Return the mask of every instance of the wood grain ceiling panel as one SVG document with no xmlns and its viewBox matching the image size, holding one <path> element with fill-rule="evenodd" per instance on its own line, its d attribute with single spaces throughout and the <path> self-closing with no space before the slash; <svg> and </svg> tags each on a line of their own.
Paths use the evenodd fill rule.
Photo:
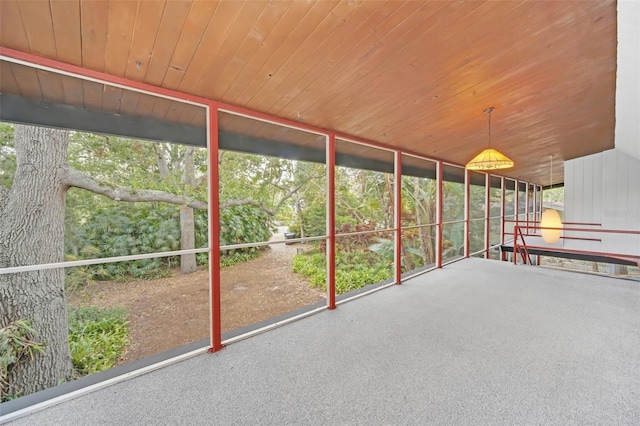
<svg viewBox="0 0 640 426">
<path fill-rule="evenodd" d="M 331 13 L 333 9 L 337 5 L 338 1 L 322 1 L 311 3 L 297 3 L 293 6 L 302 5 L 309 7 L 301 20 L 293 20 L 294 14 L 286 15 L 287 21 L 282 21 L 281 25 L 289 30 L 289 34 L 282 43 L 277 46 L 272 46 L 272 53 L 269 57 L 267 62 L 261 67 L 256 77 L 247 81 L 241 93 L 234 99 L 228 99 L 228 102 L 238 105 L 250 105 L 258 102 L 253 101 L 254 95 L 260 91 L 264 86 L 278 82 L 275 78 L 280 71 L 282 65 L 305 39 L 309 36 L 309 29 L 316 28 L 326 15 Z"/>
<path fill-rule="evenodd" d="M 217 7 L 218 3 L 211 1 L 203 1 L 194 3 L 189 11 L 181 36 L 179 39 L 170 62 L 169 67 L 163 81 L 162 86 L 171 89 L 177 90 L 183 78 L 196 51 L 203 39 L 210 22 L 211 18 Z"/>
<path fill-rule="evenodd" d="M 79 1 L 54 1 L 49 4 L 51 12 L 52 25 L 55 31 L 55 42 L 58 59 L 63 62 L 75 65 L 82 65 L 81 30 L 81 14 Z M 60 31 L 59 28 L 67 28 L 67 31 Z"/>
<path fill-rule="evenodd" d="M 262 41 L 261 46 L 255 53 L 251 59 L 240 71 L 233 82 L 227 88 L 223 96 L 229 103 L 237 103 L 237 99 L 245 89 L 248 82 L 264 82 L 268 80 L 268 72 L 266 68 L 267 61 L 273 60 L 274 53 L 290 35 L 291 27 L 286 23 L 300 22 L 309 11 L 309 5 L 304 2 L 294 1 L 286 10 L 280 21 L 271 28 Z"/>
<path fill-rule="evenodd" d="M 359 46 L 375 45 L 380 34 L 385 34 L 396 26 L 408 15 L 420 6 L 419 2 L 406 2 L 395 12 L 390 15 L 385 3 L 379 2 L 378 8 L 374 10 L 359 25 L 357 20 L 353 30 L 343 42 L 331 47 L 324 55 L 315 55 L 318 60 L 312 67 L 301 68 L 305 75 L 298 79 L 293 92 L 288 93 L 283 99 L 289 100 L 284 106 L 281 102 L 273 106 L 274 110 L 278 113 L 292 105 L 296 105 L 296 109 L 304 114 L 307 105 L 312 104 L 316 96 L 326 94 L 326 88 L 323 90 L 318 83 L 324 81 L 336 81 L 346 69 L 341 65 L 350 63 L 352 52 L 357 51 Z"/>
<path fill-rule="evenodd" d="M 37 100 L 43 100 L 43 95 L 40 87 L 40 83 L 36 70 L 32 68 L 12 63 L 11 68 L 21 96 Z M 4 94 L 4 89 L 2 91 Z"/>
<path fill-rule="evenodd" d="M 108 37 L 104 53 L 105 63 L 104 71 L 109 74 L 121 76 L 125 74 L 127 66 L 127 62 L 130 52 L 132 38 L 138 7 L 138 3 L 134 1 L 126 1 L 124 2 L 111 2 L 109 5 L 108 26 L 107 31 Z"/>
<path fill-rule="evenodd" d="M 514 158 L 517 167 L 505 172 L 511 176 L 547 182 L 548 155 L 555 154 L 558 161 L 612 148 L 615 120 L 616 8 L 615 0 L 555 1 L 468 1 L 416 2 L 339 0 L 323 1 L 260 0 L 207 2 L 179 1 L 48 1 L 4 0 L 0 2 L 0 45 L 88 68 L 221 101 L 308 124 L 403 148 L 462 164 L 487 144 L 485 107 L 495 106 L 492 144 Z M 201 109 L 104 87 L 3 65 L 2 93 L 17 91 L 24 96 L 52 100 L 62 97 L 63 101 L 130 114 L 141 114 L 204 126 L 205 116 Z"/>
<path fill-rule="evenodd" d="M 219 48 L 223 43 L 225 39 L 225 35 L 234 24 L 235 21 L 242 9 L 237 5 L 240 3 L 222 1 L 218 5 L 213 15 L 202 39 L 196 50 L 192 59 L 188 66 L 178 89 L 182 91 L 190 92 L 202 78 L 206 68 L 215 56 Z"/>
<path fill-rule="evenodd" d="M 8 93 L 6 94 L 16 95 L 20 96 L 21 94 L 19 89 L 18 84 L 14 76 L 12 69 L 13 65 L 9 63 L 4 61 L 0 61 L 0 73 L 2 85 L 2 93 Z"/>
<path fill-rule="evenodd" d="M 57 51 L 55 43 L 55 38 L 52 20 L 51 11 L 48 4 L 40 4 L 37 2 L 27 2 L 23 1 L 19 3 L 20 13 L 29 41 L 31 52 L 38 55 L 48 57 L 57 57 Z"/>
<path fill-rule="evenodd" d="M 138 81 L 143 81 L 146 73 L 148 69 L 156 38 L 165 7 L 165 3 L 161 1 L 143 1 L 138 3 L 135 25 L 130 44 L 129 53 L 126 66 L 125 77 Z"/>
<path fill-rule="evenodd" d="M 191 5 L 189 2 L 167 2 L 157 34 L 147 71 L 146 72 L 144 81 L 153 85 L 160 86 L 165 76 L 175 49 L 179 39 Z"/>
<path fill-rule="evenodd" d="M 278 2 L 269 5 L 262 10 L 259 16 L 252 25 L 230 60 L 227 61 L 227 65 L 219 68 L 219 74 L 213 74 L 212 78 L 215 84 L 210 86 L 213 90 L 210 91 L 212 97 L 217 98 L 223 98 L 225 93 L 245 67 L 245 66 L 253 61 L 253 57 L 263 44 L 265 39 L 269 37 L 271 31 L 281 19 L 291 5 L 291 2 Z"/>
<path fill-rule="evenodd" d="M 0 1 L 0 17 L 1 21 L 0 30 L 0 43 L 4 46 L 18 50 L 28 52 L 30 51 L 29 40 L 23 24 L 19 5 L 16 0 L 8 0 L 4 1 Z"/>
<path fill-rule="evenodd" d="M 300 82 L 301 77 L 308 71 L 317 67 L 318 62 L 324 60 L 331 51 L 341 49 L 346 38 L 358 27 L 358 23 L 366 19 L 381 4 L 376 2 L 358 3 L 340 3 L 332 11 L 310 34 L 291 56 L 285 60 L 277 74 L 270 80 L 268 85 L 263 86 L 263 90 L 254 96 L 254 100 L 261 110 L 277 111 L 279 104 L 285 105 L 304 89 L 304 84 Z M 296 119 L 301 118 L 296 115 Z"/>
<path fill-rule="evenodd" d="M 228 30 L 224 37 L 224 41 L 219 47 L 205 70 L 203 75 L 193 89 L 197 92 L 206 93 L 209 98 L 216 99 L 216 94 L 219 90 L 219 81 L 224 71 L 232 62 L 234 56 L 240 47 L 247 33 L 247 29 L 251 27 L 262 14 L 265 9 L 270 7 L 268 3 L 264 3 L 251 1 L 246 1 L 243 5 L 234 23 Z"/>
</svg>

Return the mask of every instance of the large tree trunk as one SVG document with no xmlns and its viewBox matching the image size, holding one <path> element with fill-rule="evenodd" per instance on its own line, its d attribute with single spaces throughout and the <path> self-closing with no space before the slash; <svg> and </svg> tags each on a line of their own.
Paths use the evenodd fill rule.
<svg viewBox="0 0 640 426">
<path fill-rule="evenodd" d="M 195 246 L 195 229 L 194 212 L 193 208 L 184 205 L 180 207 L 180 217 L 181 239 L 181 249 L 185 250 L 188 249 L 193 249 Z M 185 274 L 195 272 L 197 268 L 196 258 L 195 254 L 185 254 L 181 256 L 181 272 Z"/>
<path fill-rule="evenodd" d="M 17 167 L 12 187 L 0 201 L 0 267 L 10 267 L 63 261 L 64 247 L 64 227 L 67 161 L 66 156 L 68 132 L 64 131 L 34 127 L 16 126 L 14 135 L 17 161 Z M 19 319 L 31 320 L 38 341 L 46 343 L 44 352 L 36 354 L 33 362 L 18 363 L 11 371 L 8 380 L 13 390 L 22 394 L 29 394 L 55 385 L 71 378 L 72 366 L 68 343 L 67 312 L 64 290 L 64 269 L 52 269 L 39 271 L 0 275 L 0 327 Z"/>
<path fill-rule="evenodd" d="M 195 229 L 194 212 L 192 208 L 187 206 L 181 206 L 180 211 L 181 245 L 181 250 L 195 249 Z M 183 178 L 183 183 L 189 187 L 194 186 L 195 178 L 195 170 L 194 157 L 195 151 L 193 147 L 187 147 L 185 151 L 185 166 Z M 196 254 L 186 254 L 181 256 L 181 272 L 184 274 L 195 272 L 197 269 Z"/>
</svg>

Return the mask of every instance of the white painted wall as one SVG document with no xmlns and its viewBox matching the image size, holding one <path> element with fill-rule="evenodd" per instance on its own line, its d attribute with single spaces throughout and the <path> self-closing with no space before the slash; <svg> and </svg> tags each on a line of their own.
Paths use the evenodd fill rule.
<svg viewBox="0 0 640 426">
<path fill-rule="evenodd" d="M 615 229 L 640 231 L 640 160 L 630 156 L 618 149 L 614 149 L 600 153 L 571 160 L 565 162 L 565 191 L 564 222 L 601 223 L 603 229 Z M 602 239 L 602 243 L 567 240 L 563 241 L 565 248 L 640 255 L 640 237 L 611 234 L 601 234 L 596 236 Z M 577 236 L 577 233 L 569 233 L 565 232 L 565 236 Z"/>
<path fill-rule="evenodd" d="M 621 151 L 635 158 L 640 160 L 640 0 L 619 0 L 617 5 L 618 11 L 618 43 L 616 89 L 616 110 L 615 147 Z"/>
</svg>

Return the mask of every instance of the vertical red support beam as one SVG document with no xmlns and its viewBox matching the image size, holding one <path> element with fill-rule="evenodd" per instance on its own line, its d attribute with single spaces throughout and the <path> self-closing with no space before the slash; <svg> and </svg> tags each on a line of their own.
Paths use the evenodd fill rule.
<svg viewBox="0 0 640 426">
<path fill-rule="evenodd" d="M 500 236 L 501 245 L 504 245 L 505 241 L 505 226 L 506 204 L 506 179 L 503 177 L 501 177 L 501 208 L 500 206 L 501 211 L 500 215 L 501 219 L 501 223 Z M 501 260 L 506 262 L 506 253 L 502 251 Z"/>
<path fill-rule="evenodd" d="M 515 182 L 515 204 L 514 208 L 515 214 L 514 238 L 514 242 L 516 238 L 515 231 L 515 226 L 519 226 L 519 180 L 516 179 Z"/>
<path fill-rule="evenodd" d="M 336 308 L 336 295 L 335 276 L 336 264 L 335 260 L 336 252 L 336 237 L 335 214 L 335 159 L 336 145 L 335 136 L 332 132 L 329 137 L 326 162 L 327 166 L 327 234 L 328 238 L 326 243 L 327 275 L 327 305 L 328 309 L 332 310 Z"/>
<path fill-rule="evenodd" d="M 219 165 L 218 161 L 219 147 L 218 110 L 216 104 L 211 103 L 208 108 L 208 123 L 207 130 L 208 134 L 209 200 L 208 224 L 209 230 L 209 265 L 211 324 L 211 343 L 210 352 L 216 352 L 222 349 L 221 317 L 220 262 L 219 187 Z"/>
<path fill-rule="evenodd" d="M 484 256 L 485 260 L 489 258 L 490 236 L 490 227 L 491 195 L 491 176 L 488 172 L 485 177 L 485 190 L 486 188 L 485 197 L 485 239 L 484 250 L 485 248 Z"/>
<path fill-rule="evenodd" d="M 470 188 L 470 171 L 465 168 L 464 181 L 464 187 L 465 185 L 464 194 L 465 198 L 464 199 L 464 257 L 468 258 L 470 253 Z"/>
<path fill-rule="evenodd" d="M 401 284 L 402 266 L 402 203 L 402 164 L 401 153 L 398 151 L 394 151 L 394 169 L 395 173 L 394 182 L 394 196 L 395 194 L 394 211 L 395 239 L 395 280 L 396 284 Z"/>
<path fill-rule="evenodd" d="M 436 268 L 442 268 L 442 256 L 443 226 L 442 222 L 443 218 L 443 165 L 442 161 L 437 161 L 437 181 L 436 204 L 436 220 L 437 224 L 436 229 Z"/>
</svg>

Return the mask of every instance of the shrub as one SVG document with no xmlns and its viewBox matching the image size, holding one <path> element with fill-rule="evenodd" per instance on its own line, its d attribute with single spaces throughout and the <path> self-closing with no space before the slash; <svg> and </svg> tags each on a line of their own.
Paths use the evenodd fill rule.
<svg viewBox="0 0 640 426">
<path fill-rule="evenodd" d="M 367 285 L 383 281 L 392 277 L 392 265 L 383 257 L 368 251 L 355 251 L 349 252 L 341 251 L 336 254 L 336 293 L 340 294 L 361 288 Z M 312 252 L 294 256 L 293 261 L 293 271 L 309 279 L 311 286 L 326 290 L 326 262 L 324 253 Z"/>
<path fill-rule="evenodd" d="M 45 345 L 40 343 L 35 340 L 35 332 L 31 325 L 30 321 L 22 319 L 9 323 L 6 327 L 0 328 L 0 402 L 4 402 L 21 396 L 11 387 L 7 380 L 9 373 L 18 363 L 32 361 L 36 352 L 44 351 Z"/>
<path fill-rule="evenodd" d="M 78 375 L 85 375 L 109 369 L 115 365 L 122 354 L 128 343 L 129 332 L 126 317 L 126 310 L 122 308 L 101 309 L 96 307 L 82 307 L 80 308 L 70 308 L 68 313 L 69 343 L 74 368 Z"/>
</svg>

